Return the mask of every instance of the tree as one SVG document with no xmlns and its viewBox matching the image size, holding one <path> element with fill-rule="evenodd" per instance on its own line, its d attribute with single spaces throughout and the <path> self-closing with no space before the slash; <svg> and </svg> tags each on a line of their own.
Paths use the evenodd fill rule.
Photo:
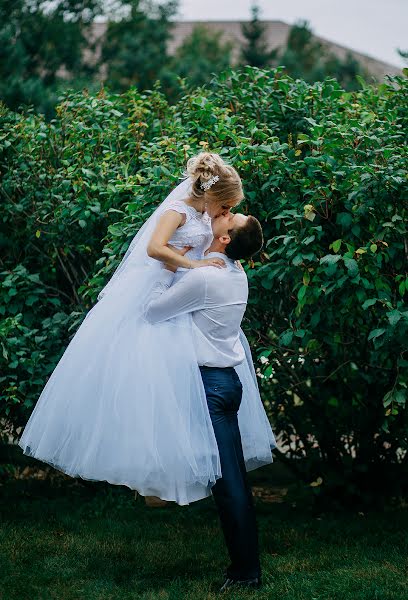
<svg viewBox="0 0 408 600">
<path fill-rule="evenodd" d="M 208 81 L 212 72 L 217 74 L 221 71 L 229 67 L 231 63 L 231 54 L 233 47 L 233 43 L 229 41 L 222 41 L 222 32 L 214 31 L 203 25 L 198 25 L 193 28 L 192 33 L 186 38 L 176 52 L 170 63 L 170 68 L 178 77 L 187 77 L 189 86 L 198 86 L 202 85 Z"/>
<path fill-rule="evenodd" d="M 334 76 L 342 86 L 349 90 L 359 89 L 357 74 L 366 78 L 370 77 L 349 51 L 344 60 L 340 59 L 315 38 L 308 22 L 304 21 L 299 21 L 290 28 L 286 46 L 278 51 L 275 61 L 275 65 L 284 65 L 287 73 L 294 78 L 302 78 L 311 83 L 322 80 L 327 76 Z"/>
<path fill-rule="evenodd" d="M 100 9 L 100 0 L 62 0 L 56 3 L 50 3 L 43 0 L 0 0 L 0 97 L 10 108 L 17 109 L 20 105 L 32 104 L 41 111 L 50 115 L 60 88 L 71 84 L 75 81 L 91 75 L 92 69 L 84 59 L 84 49 L 89 46 L 86 30 Z"/>
<path fill-rule="evenodd" d="M 103 44 L 101 61 L 107 65 L 107 75 L 106 82 L 114 91 L 122 91 L 134 84 L 140 89 L 152 88 L 168 62 L 167 43 L 171 33 L 171 18 L 176 14 L 178 7 L 178 0 L 169 0 L 162 4 L 157 4 L 150 0 L 131 0 L 126 2 L 120 1 L 115 4 L 115 11 L 122 8 L 122 17 L 116 21 L 110 19 Z"/>
<path fill-rule="evenodd" d="M 241 51 L 241 60 L 243 64 L 262 68 L 270 64 L 272 59 L 276 57 L 277 51 L 275 50 L 268 50 L 268 45 L 265 38 L 266 34 L 266 27 L 259 19 L 260 8 L 256 4 L 251 7 L 252 18 L 250 22 L 242 24 L 242 32 L 246 41 Z"/>
<path fill-rule="evenodd" d="M 318 71 L 322 63 L 322 58 L 325 52 L 322 44 L 315 39 L 307 21 L 300 21 L 290 28 L 285 48 L 279 53 L 279 63 L 285 66 L 287 71 L 292 77 L 297 78 L 302 77 L 309 81 L 315 79 L 315 72 Z"/>
<path fill-rule="evenodd" d="M 323 77 L 330 75 L 334 76 L 341 85 L 346 89 L 350 91 L 359 89 L 360 85 L 357 76 L 360 76 L 371 79 L 371 75 L 365 72 L 358 60 L 354 58 L 354 57 L 350 51 L 348 51 L 343 61 L 333 54 L 330 54 L 326 59 L 324 66 L 324 73 Z"/>
<path fill-rule="evenodd" d="M 397 51 L 397 52 L 402 59 L 407 63 L 408 63 L 408 50 L 403 50 L 398 48 Z"/>
</svg>

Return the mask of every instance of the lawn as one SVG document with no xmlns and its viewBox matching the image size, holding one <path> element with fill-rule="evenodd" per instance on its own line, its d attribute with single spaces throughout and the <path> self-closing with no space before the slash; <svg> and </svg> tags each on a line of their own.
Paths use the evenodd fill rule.
<svg viewBox="0 0 408 600">
<path fill-rule="evenodd" d="M 140 496 L 136 501 L 133 492 L 125 487 L 72 479 L 47 468 L 42 471 L 16 469 L 15 476 L 2 480 L 0 507 L 1 520 L 0 600 L 124 600 L 130 599 L 153 600 L 209 599 L 220 597 L 216 592 L 222 582 L 222 572 L 228 561 L 212 497 L 183 508 L 172 503 L 162 508 L 148 507 Z M 406 600 L 408 596 L 408 508 L 369 513 L 314 514 L 303 501 L 295 501 L 292 493 L 285 495 L 285 489 L 266 489 L 259 483 L 269 468 L 272 475 L 275 464 L 250 474 L 255 488 L 264 586 L 256 592 L 228 592 L 221 597 L 237 600 L 252 597 L 275 600 Z"/>
</svg>

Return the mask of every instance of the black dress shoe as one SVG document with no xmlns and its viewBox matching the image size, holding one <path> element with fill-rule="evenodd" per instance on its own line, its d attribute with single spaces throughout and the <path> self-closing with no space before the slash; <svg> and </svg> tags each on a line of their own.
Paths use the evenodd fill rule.
<svg viewBox="0 0 408 600">
<path fill-rule="evenodd" d="M 227 577 L 224 583 L 220 588 L 219 592 L 223 592 L 236 587 L 242 587 L 246 588 L 255 589 L 260 588 L 262 584 L 261 581 L 261 577 L 254 578 L 241 580 L 239 579 L 234 579 Z"/>
<path fill-rule="evenodd" d="M 222 576 L 224 580 L 228 578 L 230 579 L 234 579 L 234 575 L 232 575 L 230 569 L 231 568 L 230 566 L 226 569 L 225 569 L 222 575 Z M 261 577 L 259 574 L 258 578 L 261 579 Z"/>
</svg>

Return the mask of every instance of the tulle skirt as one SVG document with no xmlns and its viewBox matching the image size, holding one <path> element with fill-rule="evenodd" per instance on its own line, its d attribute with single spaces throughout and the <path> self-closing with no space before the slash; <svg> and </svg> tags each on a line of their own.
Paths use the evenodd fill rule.
<svg viewBox="0 0 408 600">
<path fill-rule="evenodd" d="M 128 486 L 143 495 L 151 495 L 183 505 L 209 496 L 213 485 L 222 475 L 219 456 L 194 347 L 191 315 L 183 315 L 162 323 L 150 324 L 143 318 L 139 286 L 134 286 L 135 276 L 143 280 L 143 271 L 126 276 L 120 286 L 98 302 L 89 312 L 69 344 L 45 386 L 18 443 L 24 453 L 51 465 L 70 476 Z M 247 471 L 272 462 L 271 449 L 277 445 L 260 398 L 248 345 L 242 333 L 247 359 L 236 368 L 243 386 L 243 395 L 238 417 Z"/>
</svg>

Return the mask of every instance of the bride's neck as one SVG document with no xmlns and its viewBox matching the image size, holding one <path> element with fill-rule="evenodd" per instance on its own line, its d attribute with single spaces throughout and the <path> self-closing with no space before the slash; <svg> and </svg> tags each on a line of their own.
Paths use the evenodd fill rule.
<svg viewBox="0 0 408 600">
<path fill-rule="evenodd" d="M 185 202 L 189 205 L 196 209 L 198 211 L 203 213 L 205 210 L 205 200 L 203 199 L 188 198 Z"/>
</svg>

